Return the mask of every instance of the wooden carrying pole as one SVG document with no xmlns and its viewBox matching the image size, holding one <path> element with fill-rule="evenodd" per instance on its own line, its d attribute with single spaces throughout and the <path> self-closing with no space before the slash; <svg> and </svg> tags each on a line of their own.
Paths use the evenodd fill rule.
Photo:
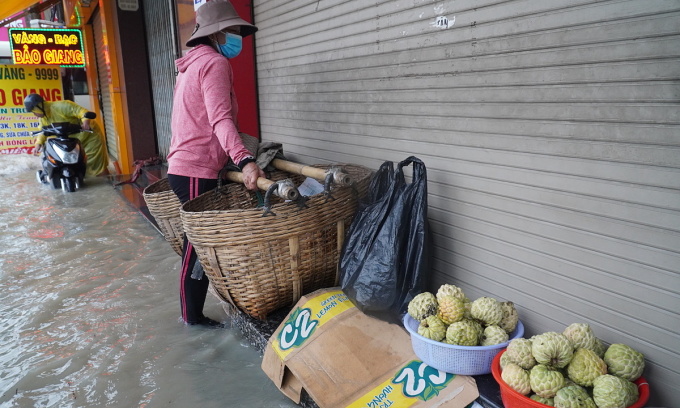
<svg viewBox="0 0 680 408">
<path fill-rule="evenodd" d="M 275 194 L 281 198 L 285 200 L 291 200 L 296 201 L 299 197 L 299 191 L 295 188 L 287 188 L 287 186 L 281 186 Z M 242 172 L 231 171 L 227 171 L 224 177 L 230 181 L 239 183 L 244 184 Z M 265 178 L 259 177 L 257 180 L 257 188 L 266 192 L 272 187 L 276 182 L 269 180 Z"/>
<path fill-rule="evenodd" d="M 271 163 L 276 169 L 309 177 L 322 181 L 325 181 L 327 174 L 327 169 L 309 166 L 293 162 L 280 159 L 274 159 Z M 335 182 L 340 185 L 350 185 L 352 182 L 351 178 L 348 174 L 338 171 L 334 173 Z"/>
</svg>

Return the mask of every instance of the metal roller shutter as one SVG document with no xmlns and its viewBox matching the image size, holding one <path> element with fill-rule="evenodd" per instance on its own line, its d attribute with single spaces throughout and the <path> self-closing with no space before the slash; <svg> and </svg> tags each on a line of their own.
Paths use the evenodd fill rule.
<svg viewBox="0 0 680 408">
<path fill-rule="evenodd" d="M 144 9 L 147 34 L 147 44 L 149 51 L 149 56 L 156 128 L 156 136 L 160 156 L 165 159 L 169 151 L 171 136 L 171 117 L 173 92 L 175 81 L 175 67 L 174 63 L 176 52 L 176 39 L 172 36 L 176 33 L 174 11 L 169 0 L 149 0 Z"/>
<path fill-rule="evenodd" d="M 376 168 L 385 160 L 400 161 L 413 153 L 428 165 L 430 216 L 436 242 L 432 288 L 444 282 L 459 284 L 471 298 L 487 295 L 515 302 L 530 334 L 561 330 L 571 322 L 588 322 L 606 343 L 623 342 L 643 352 L 649 360 L 645 375 L 653 387 L 651 406 L 673 406 L 680 387 L 680 151 L 680 2 L 667 0 L 571 0 L 535 1 L 463 0 L 439 2 L 255 0 L 259 95 L 262 140 L 282 142 L 289 158 L 307 163 L 352 162 Z"/>
<path fill-rule="evenodd" d="M 99 91 L 100 107 L 104 118 L 100 118 L 101 123 L 105 129 L 108 152 L 110 160 L 118 160 L 118 137 L 115 126 L 111 90 L 109 86 L 110 82 L 111 72 L 107 56 L 108 48 L 103 38 L 103 28 L 100 12 L 96 11 L 92 19 L 97 67 Z"/>
</svg>

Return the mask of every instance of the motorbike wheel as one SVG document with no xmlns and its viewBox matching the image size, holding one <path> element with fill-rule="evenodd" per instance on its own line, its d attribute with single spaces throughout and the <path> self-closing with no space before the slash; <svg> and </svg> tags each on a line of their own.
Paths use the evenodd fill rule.
<svg viewBox="0 0 680 408">
<path fill-rule="evenodd" d="M 44 174 L 42 170 L 38 170 L 36 173 L 36 177 L 38 182 L 42 184 L 46 184 L 47 182 L 45 179 Z"/>
<path fill-rule="evenodd" d="M 66 178 L 62 178 L 61 181 L 61 186 L 63 191 L 66 192 L 74 192 L 75 190 L 75 182 L 74 177 L 70 177 Z"/>
<path fill-rule="evenodd" d="M 60 177 L 52 177 L 52 178 L 50 181 L 53 189 L 57 189 L 61 188 L 61 181 Z"/>
</svg>

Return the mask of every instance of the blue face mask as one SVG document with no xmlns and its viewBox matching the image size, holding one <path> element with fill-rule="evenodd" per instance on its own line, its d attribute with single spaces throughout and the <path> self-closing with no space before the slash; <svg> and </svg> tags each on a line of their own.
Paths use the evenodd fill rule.
<svg viewBox="0 0 680 408">
<path fill-rule="evenodd" d="M 242 49 L 242 36 L 236 34 L 230 33 L 226 33 L 226 38 L 224 44 L 218 44 L 220 53 L 224 56 L 229 59 L 233 58 L 239 55 Z"/>
</svg>

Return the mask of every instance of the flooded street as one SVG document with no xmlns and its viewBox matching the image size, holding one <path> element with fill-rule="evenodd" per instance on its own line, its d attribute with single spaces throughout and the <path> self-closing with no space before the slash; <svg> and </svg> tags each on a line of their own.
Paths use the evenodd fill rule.
<svg viewBox="0 0 680 408">
<path fill-rule="evenodd" d="M 281 393 L 260 369 L 261 355 L 250 346 L 237 329 L 213 329 L 185 326 L 180 320 L 178 292 L 178 272 L 180 259 L 156 230 L 121 198 L 105 178 L 86 178 L 86 186 L 75 193 L 65 193 L 37 183 L 32 163 L 38 164 L 36 157 L 28 164 L 0 155 L 0 342 L 0 407 L 188 407 L 297 407 Z M 227 318 L 219 302 L 209 293 L 205 309 L 205 315 L 218 320 Z"/>
</svg>

